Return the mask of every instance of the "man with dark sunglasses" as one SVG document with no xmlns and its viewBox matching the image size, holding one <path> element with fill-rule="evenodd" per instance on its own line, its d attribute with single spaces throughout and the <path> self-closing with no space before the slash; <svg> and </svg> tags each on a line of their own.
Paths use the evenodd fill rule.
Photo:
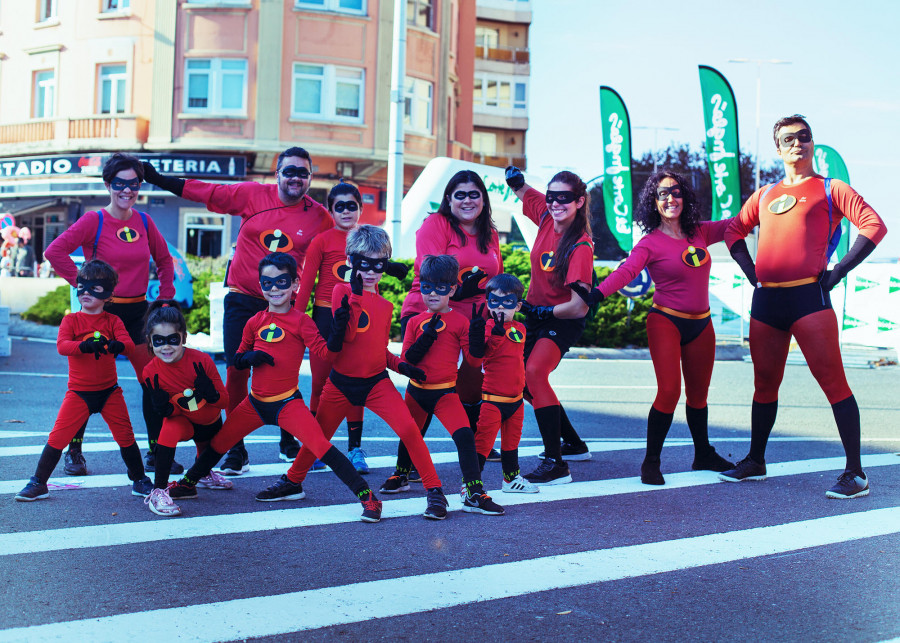
<svg viewBox="0 0 900 643">
<path fill-rule="evenodd" d="M 203 203 L 210 211 L 242 217 L 234 255 L 226 274 L 226 286 L 230 289 L 224 300 L 224 350 L 226 362 L 226 388 L 229 394 L 229 412 L 247 396 L 248 371 L 235 369 L 234 358 L 245 325 L 252 316 L 266 308 L 257 274 L 257 266 L 262 258 L 273 252 L 289 253 L 301 267 L 308 246 L 316 235 L 332 227 L 333 222 L 327 210 L 307 194 L 312 178 L 312 165 L 309 153 L 301 147 L 290 147 L 278 156 L 276 168 L 276 183 L 245 182 L 230 184 L 220 184 L 160 175 L 151 164 L 143 162 L 145 180 L 183 198 Z M 242 441 L 231 448 L 220 469 L 226 475 L 240 475 L 250 469 L 247 452 Z M 293 436 L 282 429 L 280 444 L 280 458 L 291 463 L 299 451 L 299 445 Z"/>
<path fill-rule="evenodd" d="M 831 405 L 846 457 L 846 465 L 836 484 L 826 492 L 826 497 L 844 499 L 868 495 L 869 482 L 861 466 L 859 408 L 846 380 L 840 352 L 837 321 L 830 300 L 829 291 L 872 252 L 887 230 L 879 215 L 845 182 L 824 178 L 813 171 L 814 145 L 810 126 L 802 115 L 797 114 L 778 120 L 773 131 L 776 150 L 784 165 L 785 179 L 775 184 L 760 188 L 749 198 L 724 234 L 731 253 L 754 286 L 749 334 L 755 381 L 751 418 L 751 444 L 748 456 L 719 477 L 726 482 L 766 479 L 765 448 L 776 419 L 779 389 L 792 335 L 796 339 L 812 372 Z M 844 216 L 859 229 L 859 235 L 845 256 L 828 270 L 834 236 Z M 760 229 L 755 263 L 751 257 L 744 239 L 757 225 Z"/>
</svg>

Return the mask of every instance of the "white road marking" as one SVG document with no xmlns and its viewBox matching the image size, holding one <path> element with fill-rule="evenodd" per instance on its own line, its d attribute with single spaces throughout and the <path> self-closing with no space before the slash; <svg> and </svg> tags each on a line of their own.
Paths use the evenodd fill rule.
<svg viewBox="0 0 900 643">
<path fill-rule="evenodd" d="M 346 504 L 186 518 L 153 520 L 149 515 L 146 521 L 0 534 L 0 556 L 28 554 L 47 551 L 101 547 L 189 538 L 333 524 L 359 521 L 359 503 Z M 644 486 L 638 477 L 579 482 L 555 486 L 544 486 L 539 494 L 503 494 L 504 507 L 519 505 L 636 493 L 651 493 L 720 483 L 715 473 L 707 471 L 666 474 L 666 486 Z M 841 471 L 844 466 L 844 458 L 824 458 L 767 464 L 769 478 L 827 471 Z M 398 500 L 384 500 L 383 516 L 387 518 L 420 515 L 425 507 L 425 498 L 420 495 Z M 900 465 L 900 460 L 894 454 L 864 455 L 862 461 L 865 468 Z M 449 511 L 461 510 L 461 501 L 457 493 L 448 493 Z M 209 492 L 211 500 L 217 492 Z"/>
<path fill-rule="evenodd" d="M 0 632 L 0 641 L 67 640 L 115 641 L 160 640 L 209 642 L 272 636 L 489 601 L 563 588 L 570 588 L 708 566 L 900 533 L 900 508 L 894 507 L 714 534 L 545 557 L 442 572 L 363 582 L 278 595 L 239 599 L 11 629 Z"/>
</svg>

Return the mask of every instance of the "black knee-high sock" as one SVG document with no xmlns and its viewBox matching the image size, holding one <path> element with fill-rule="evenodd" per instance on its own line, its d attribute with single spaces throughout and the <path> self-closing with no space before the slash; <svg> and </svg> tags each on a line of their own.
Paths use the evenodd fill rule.
<svg viewBox="0 0 900 643">
<path fill-rule="evenodd" d="M 567 443 L 573 446 L 580 447 L 584 445 L 584 442 L 575 429 L 568 417 L 565 408 L 560 404 L 560 429 L 562 441 Z"/>
<path fill-rule="evenodd" d="M 120 447 L 121 456 L 127 468 L 127 475 L 130 480 L 135 481 L 143 479 L 145 475 L 140 449 L 136 442 L 127 447 Z"/>
<path fill-rule="evenodd" d="M 62 450 L 54 448 L 47 444 L 44 448 L 41 454 L 35 473 L 35 477 L 41 484 L 46 484 L 54 469 L 58 463 L 62 455 Z"/>
<path fill-rule="evenodd" d="M 70 442 L 69 447 L 69 451 L 74 452 L 81 452 L 85 432 L 87 424 L 86 420 L 82 426 Z"/>
<path fill-rule="evenodd" d="M 402 441 L 398 443 L 397 460 L 395 470 L 397 473 L 407 474 L 412 470 L 413 466 L 411 458 L 405 445 Z M 429 414 L 420 432 L 423 438 L 425 436 L 430 424 L 433 415 Z"/>
<path fill-rule="evenodd" d="M 477 425 L 480 414 L 481 404 L 480 399 L 478 402 L 472 403 L 463 403 L 463 407 L 469 421 L 469 425 L 472 429 L 473 433 L 477 433 Z"/>
<path fill-rule="evenodd" d="M 142 413 L 147 430 L 148 438 L 148 444 L 150 451 L 154 451 L 162 427 L 163 417 L 154 410 L 147 391 L 143 391 L 142 396 Z"/>
<path fill-rule="evenodd" d="M 647 432 L 647 440 L 646 455 L 645 459 L 649 462 L 660 463 L 661 453 L 665 439 L 670 428 L 674 414 L 672 413 L 663 413 L 652 406 L 648 415 Z"/>
<path fill-rule="evenodd" d="M 535 416 L 542 439 L 545 451 L 545 456 L 558 462 L 562 461 L 561 453 L 560 434 L 561 414 L 559 405 L 553 405 L 534 409 Z"/>
<path fill-rule="evenodd" d="M 296 438 L 291 434 L 283 429 L 280 429 L 280 445 L 284 446 L 288 445 L 292 445 L 298 442 L 297 441 Z"/>
<path fill-rule="evenodd" d="M 756 462 L 760 464 L 765 464 L 765 452 L 768 439 L 774 425 L 777 414 L 778 401 L 767 403 L 761 403 L 754 400 L 752 404 L 751 417 L 751 442 L 749 456 Z"/>
<path fill-rule="evenodd" d="M 351 450 L 355 448 L 361 448 L 361 444 L 363 424 L 363 421 L 351 421 L 347 420 L 348 440 L 348 450 Z"/>
<path fill-rule="evenodd" d="M 846 455 L 846 471 L 862 473 L 860 448 L 861 435 L 859 410 L 855 397 L 852 395 L 846 399 L 831 405 L 839 433 Z"/>
<path fill-rule="evenodd" d="M 458 459 L 464 482 L 471 493 L 482 491 L 482 483 L 479 465 L 478 456 L 475 445 L 474 433 L 470 427 L 461 427 L 452 434 L 452 438 L 456 446 L 458 454 Z"/>
<path fill-rule="evenodd" d="M 214 451 L 211 447 L 207 447 L 197 458 L 191 467 L 184 475 L 182 482 L 191 486 L 195 486 L 199 480 L 207 476 L 225 454 Z"/>
<path fill-rule="evenodd" d="M 172 465 L 175 455 L 175 448 L 166 446 L 158 443 L 155 450 L 155 464 L 154 487 L 161 489 L 166 489 L 169 481 L 169 477 Z"/>
<path fill-rule="evenodd" d="M 502 447 L 500 452 L 501 458 L 501 463 L 504 479 L 508 482 L 514 479 L 520 472 L 518 461 L 518 449 L 508 450 L 502 450 Z"/>
<path fill-rule="evenodd" d="M 694 446 L 695 456 L 704 456 L 709 452 L 710 446 L 708 436 L 708 405 L 701 408 L 696 408 L 686 405 L 685 408 L 686 418 Z"/>
<path fill-rule="evenodd" d="M 321 461 L 328 465 L 343 483 L 358 497 L 370 490 L 369 486 L 353 466 L 349 460 L 337 447 L 331 446 L 327 452 L 321 457 Z"/>
</svg>

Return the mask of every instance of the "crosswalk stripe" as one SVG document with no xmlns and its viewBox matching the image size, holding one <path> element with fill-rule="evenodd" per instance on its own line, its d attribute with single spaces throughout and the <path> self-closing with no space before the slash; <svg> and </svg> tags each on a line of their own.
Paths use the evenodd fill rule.
<svg viewBox="0 0 900 643">
<path fill-rule="evenodd" d="M 0 632 L 0 640 L 66 640 L 117 641 L 136 640 L 220 641 L 277 635 L 501 599 L 550 590 L 576 587 L 731 562 L 900 533 L 900 508 L 893 507 L 729 532 L 552 556 L 449 571 L 364 582 L 271 596 L 262 596 L 11 629 Z"/>
<path fill-rule="evenodd" d="M 238 513 L 187 518 L 150 520 L 126 523 L 0 534 L 0 556 L 130 544 L 208 536 L 334 524 L 359 521 L 359 503 L 291 509 Z M 555 486 L 543 486 L 539 494 L 504 494 L 502 504 L 507 507 L 519 505 L 636 493 L 651 493 L 720 483 L 715 473 L 706 471 L 666 474 L 666 486 L 649 486 L 641 483 L 639 477 L 587 481 Z M 837 470 L 844 468 L 844 458 L 822 458 L 767 464 L 769 478 Z M 417 496 L 404 499 L 384 501 L 383 517 L 390 518 L 420 515 L 424 508 L 424 497 Z M 900 465 L 900 458 L 893 454 L 863 455 L 862 464 L 867 468 Z M 461 510 L 460 497 L 451 491 L 448 495 L 449 511 Z"/>
</svg>

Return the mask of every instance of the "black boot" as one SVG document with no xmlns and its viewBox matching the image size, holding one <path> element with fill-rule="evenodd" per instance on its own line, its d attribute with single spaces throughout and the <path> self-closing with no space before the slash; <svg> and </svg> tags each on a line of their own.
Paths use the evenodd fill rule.
<svg viewBox="0 0 900 643">
<path fill-rule="evenodd" d="M 734 464 L 719 455 L 709 443 L 708 436 L 708 406 L 697 408 L 686 405 L 685 409 L 687 423 L 693 440 L 695 453 L 692 465 L 692 470 L 704 470 L 722 472 L 734 469 Z"/>
<path fill-rule="evenodd" d="M 664 485 L 665 481 L 660 470 L 662 448 L 673 418 L 673 413 L 662 413 L 652 406 L 648 416 L 647 441 L 646 455 L 641 467 L 641 480 L 643 484 L 654 485 Z"/>
</svg>

